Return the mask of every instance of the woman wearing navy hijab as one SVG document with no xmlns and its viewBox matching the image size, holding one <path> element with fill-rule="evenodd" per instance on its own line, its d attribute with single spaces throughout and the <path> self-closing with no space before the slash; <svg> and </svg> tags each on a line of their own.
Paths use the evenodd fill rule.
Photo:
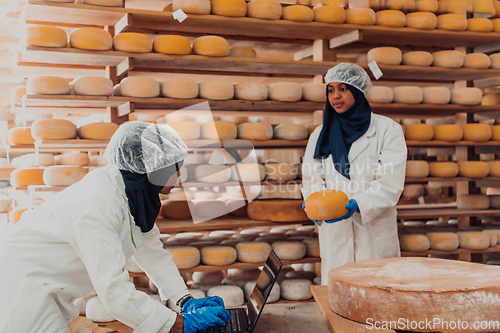
<svg viewBox="0 0 500 333">
<path fill-rule="evenodd" d="M 327 285 L 327 274 L 333 268 L 349 263 L 365 260 L 400 256 L 395 206 L 403 190 L 405 176 L 407 149 L 401 126 L 389 118 L 372 113 L 370 105 L 365 96 L 372 86 L 369 76 L 360 66 L 349 63 L 341 63 L 328 71 L 325 77 L 327 99 L 325 107 L 323 122 L 310 136 L 303 161 L 303 185 L 302 192 L 304 200 L 312 193 L 327 189 L 342 190 L 350 199 L 347 214 L 339 219 L 319 223 L 319 234 L 322 269 L 322 284 Z"/>
</svg>

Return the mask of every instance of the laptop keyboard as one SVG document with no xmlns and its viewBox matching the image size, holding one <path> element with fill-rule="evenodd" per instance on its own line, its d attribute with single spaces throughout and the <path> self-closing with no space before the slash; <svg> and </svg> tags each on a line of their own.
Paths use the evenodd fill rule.
<svg viewBox="0 0 500 333">
<path fill-rule="evenodd" d="M 242 326 L 241 325 L 241 321 L 245 319 L 244 318 L 240 318 L 240 314 L 243 312 L 237 311 L 233 311 L 229 310 L 229 311 L 231 315 L 231 320 L 227 321 L 225 326 L 216 325 L 203 330 L 204 333 L 224 333 L 239 332 L 243 332 Z"/>
</svg>

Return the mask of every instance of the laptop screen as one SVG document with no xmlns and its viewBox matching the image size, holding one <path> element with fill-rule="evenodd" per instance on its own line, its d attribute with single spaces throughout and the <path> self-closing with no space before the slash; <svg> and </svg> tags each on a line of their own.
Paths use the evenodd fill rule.
<svg viewBox="0 0 500 333">
<path fill-rule="evenodd" d="M 247 305 L 247 314 L 249 322 L 249 331 L 253 332 L 255 326 L 274 284 L 277 279 L 282 266 L 281 262 L 275 253 L 271 251 L 265 264 L 258 278 Z"/>
</svg>

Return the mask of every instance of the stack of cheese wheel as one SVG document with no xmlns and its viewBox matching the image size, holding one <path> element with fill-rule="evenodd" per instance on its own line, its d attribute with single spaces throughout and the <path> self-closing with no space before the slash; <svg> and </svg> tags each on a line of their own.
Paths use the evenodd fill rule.
<svg viewBox="0 0 500 333">
<path fill-rule="evenodd" d="M 268 180 L 287 181 L 296 179 L 298 175 L 298 164 L 280 163 L 266 163 L 265 168 L 266 177 Z"/>
<path fill-rule="evenodd" d="M 154 78 L 148 77 L 128 77 L 123 79 L 120 83 L 120 95 L 123 96 L 133 97 L 148 98 L 158 97 L 160 93 L 160 86 L 158 82 Z"/>
<path fill-rule="evenodd" d="M 483 250 L 487 249 L 490 245 L 490 238 L 488 234 L 481 232 L 476 232 L 470 231 L 472 232 L 458 232 L 457 234 L 459 238 L 459 243 L 460 248 L 463 248 L 471 250 Z"/>
<path fill-rule="evenodd" d="M 250 219 L 254 220 L 280 222 L 303 221 L 309 221 L 307 216 L 302 208 L 302 200 L 270 199 L 268 200 L 255 200 L 248 203 L 248 215 Z"/>
<path fill-rule="evenodd" d="M 283 140 L 303 140 L 307 139 L 308 135 L 307 129 L 304 125 L 296 124 L 280 124 L 275 127 L 273 135 L 274 139 Z"/>
<path fill-rule="evenodd" d="M 187 269 L 195 267 L 199 265 L 201 259 L 201 255 L 199 250 L 195 247 L 189 246 L 173 246 L 165 248 L 170 253 L 175 264 L 178 269 Z"/>
<path fill-rule="evenodd" d="M 163 82 L 161 86 L 161 92 L 164 97 L 171 98 L 188 99 L 197 98 L 199 93 L 199 85 L 194 80 L 188 79 L 171 79 Z"/>
<path fill-rule="evenodd" d="M 186 55 L 191 53 L 191 44 L 190 40 L 186 37 L 178 35 L 162 35 L 156 37 L 153 41 L 153 51 L 157 53 L 169 54 L 178 55 Z"/>
<path fill-rule="evenodd" d="M 99 28 L 87 27 L 81 27 L 73 30 L 70 35 L 69 39 L 70 45 L 73 48 L 89 50 L 97 50 L 102 51 L 107 50 L 111 50 L 113 46 L 113 38 L 109 32 Z"/>
<path fill-rule="evenodd" d="M 149 36 L 145 34 L 132 32 L 125 32 L 117 35 L 113 37 L 113 46 L 114 50 L 119 51 L 129 52 L 136 53 L 145 53 L 152 52 L 153 48 L 153 42 Z"/>
<path fill-rule="evenodd" d="M 346 10 L 346 16 L 345 23 L 349 24 L 370 25 L 374 25 L 376 22 L 376 13 L 370 8 L 350 8 Z"/>
<path fill-rule="evenodd" d="M 468 88 L 455 88 L 451 90 L 451 103 L 454 104 L 466 105 L 471 106 L 480 105 L 482 100 L 482 94 L 481 89 L 474 87 Z"/>
<path fill-rule="evenodd" d="M 433 138 L 434 134 L 433 126 L 428 124 L 408 124 L 410 125 L 405 125 L 404 128 L 405 138 L 408 140 L 429 141 Z"/>
<path fill-rule="evenodd" d="M 346 194 L 337 190 L 322 190 L 324 191 L 319 191 L 312 194 L 305 200 L 305 209 L 308 216 L 313 219 L 318 220 L 331 220 L 339 218 L 347 214 L 348 210 L 345 206 L 350 202 Z"/>
<path fill-rule="evenodd" d="M 200 125 L 195 122 L 189 121 L 181 121 L 177 122 L 171 122 L 167 124 L 170 126 L 178 133 L 182 140 L 194 140 L 199 138 L 201 134 L 201 129 Z"/>
<path fill-rule="evenodd" d="M 429 250 L 430 244 L 429 238 L 425 235 L 421 234 L 404 234 L 399 236 L 400 247 L 402 251 L 417 252 L 423 252 Z"/>
<path fill-rule="evenodd" d="M 490 140 L 492 136 L 492 128 L 490 125 L 481 123 L 471 123 L 469 124 L 462 125 L 463 133 L 463 140 L 466 140 L 482 142 Z"/>
<path fill-rule="evenodd" d="M 209 140 L 227 140 L 236 139 L 237 135 L 237 127 L 234 123 L 226 121 L 211 121 L 201 125 L 201 138 Z"/>
<path fill-rule="evenodd" d="M 101 122 L 94 123 L 90 123 L 82 126 L 77 130 L 79 139 L 102 140 L 109 140 L 118 128 L 118 124 L 110 122 L 111 123 Z"/>
<path fill-rule="evenodd" d="M 31 128 L 29 127 L 25 128 L 21 127 L 15 127 L 10 129 L 7 133 L 7 138 L 8 144 L 13 145 L 17 145 L 28 144 L 26 145 L 34 144 L 35 140 L 32 135 L 31 132 Z"/>
<path fill-rule="evenodd" d="M 230 50 L 229 43 L 223 38 L 219 36 L 203 36 L 196 39 L 193 44 L 193 53 L 199 55 L 220 57 L 224 57 L 229 55 Z"/>
<path fill-rule="evenodd" d="M 429 165 L 429 175 L 432 177 L 444 177 L 448 178 L 451 177 L 455 177 L 459 174 L 459 169 L 458 165 L 454 162 L 430 162 Z"/>
<path fill-rule="evenodd" d="M 415 12 L 406 14 L 406 27 L 427 30 L 431 30 L 436 28 L 438 23 L 437 16 L 431 12 L 424 11 L 422 12 Z"/>
<path fill-rule="evenodd" d="M 57 27 L 47 26 L 31 26 L 26 29 L 25 33 L 25 37 L 23 41 L 25 45 L 37 46 L 44 47 L 52 47 L 61 48 L 67 46 L 67 37 L 66 32 L 62 29 Z"/>
<path fill-rule="evenodd" d="M 80 166 L 70 166 L 59 165 L 57 166 L 50 166 L 45 169 L 43 173 L 43 180 L 46 185 L 53 186 L 68 186 L 73 184 L 83 179 L 86 174 L 86 170 Z"/>
<path fill-rule="evenodd" d="M 265 19 L 272 20 L 279 20 L 282 15 L 282 7 L 280 3 L 276 1 L 272 0 L 255 0 L 247 3 L 247 16 L 255 18 Z"/>
<path fill-rule="evenodd" d="M 31 168 L 24 168 L 16 169 L 11 173 L 10 178 L 10 182 L 12 186 L 18 186 L 41 185 L 45 185 L 43 179 L 44 167 L 35 167 Z"/>
<path fill-rule="evenodd" d="M 238 138 L 248 140 L 269 140 L 273 138 L 273 130 L 272 126 L 266 123 L 243 123 L 238 126 L 237 132 L 238 134 Z"/>
<path fill-rule="evenodd" d="M 391 87 L 383 86 L 374 86 L 368 93 L 366 97 L 369 102 L 372 103 L 392 103 L 394 99 L 394 92 L 392 88 Z"/>
<path fill-rule="evenodd" d="M 337 5 L 328 6 L 324 5 L 325 6 L 317 6 L 313 7 L 314 21 L 320 22 L 333 23 L 344 23 L 346 19 L 346 13 L 345 9 L 341 6 Z"/>
<path fill-rule="evenodd" d="M 406 166 L 406 176 L 412 178 L 424 178 L 428 176 L 429 174 L 429 165 L 427 161 L 407 161 Z"/>
<path fill-rule="evenodd" d="M 461 195 L 457 197 L 457 209 L 478 210 L 484 210 L 489 208 L 490 204 L 489 199 L 487 195 L 475 194 L 464 194 L 466 195 Z"/>
<path fill-rule="evenodd" d="M 400 49 L 393 47 L 378 47 L 370 50 L 367 54 L 367 62 L 375 61 L 379 64 L 394 65 L 400 65 L 402 60 L 402 53 Z"/>
<path fill-rule="evenodd" d="M 30 95 L 35 95 L 39 94 L 44 95 L 64 95 L 69 94 L 70 90 L 69 82 L 65 78 L 54 76 L 32 76 L 27 80 L 26 87 L 26 93 Z"/>
<path fill-rule="evenodd" d="M 236 245 L 237 256 L 237 260 L 241 262 L 248 263 L 264 263 L 266 260 L 271 250 L 271 245 L 265 242 L 241 242 Z"/>
<path fill-rule="evenodd" d="M 75 125 L 71 122 L 67 120 L 61 119 L 39 119 L 34 121 L 31 127 L 31 133 L 33 137 L 38 140 L 41 139 L 62 139 L 60 140 L 69 139 L 73 139 L 77 137 L 77 130 Z"/>
</svg>

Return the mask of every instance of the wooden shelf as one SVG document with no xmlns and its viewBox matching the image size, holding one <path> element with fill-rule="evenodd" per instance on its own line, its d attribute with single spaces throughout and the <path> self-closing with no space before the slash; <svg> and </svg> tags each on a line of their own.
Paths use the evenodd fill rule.
<svg viewBox="0 0 500 333">
<path fill-rule="evenodd" d="M 59 150 L 81 150 L 86 151 L 105 150 L 109 140 L 97 140 L 75 139 L 69 139 L 67 140 L 39 140 L 40 144 L 39 149 L 42 150 L 58 151 Z M 36 149 L 34 145 L 10 145 L 10 148 L 14 150 L 32 150 Z"/>
<path fill-rule="evenodd" d="M 302 179 L 295 179 L 297 180 L 286 181 L 264 180 L 260 182 L 247 182 L 229 181 L 221 183 L 206 183 L 194 181 L 185 182 L 179 185 L 174 186 L 177 188 L 182 188 L 197 187 L 199 188 L 204 187 L 212 187 L 216 186 L 220 187 L 237 186 L 245 185 L 246 186 L 254 186 L 258 185 L 263 186 L 281 186 L 294 185 L 298 185 L 302 184 Z"/>
<path fill-rule="evenodd" d="M 500 141 L 486 141 L 482 142 L 470 141 L 458 141 L 454 142 L 435 140 L 428 141 L 424 141 L 406 140 L 406 145 L 409 147 L 420 147 L 424 148 L 431 147 L 445 147 L 468 146 L 500 146 Z"/>
<path fill-rule="evenodd" d="M 424 209 L 416 207 L 413 209 L 402 209 L 399 207 L 397 211 L 397 218 L 406 220 L 415 219 L 422 219 L 440 217 L 461 217 L 484 216 L 496 216 L 500 215 L 500 210 L 496 209 L 480 210 L 470 210 L 450 208 L 446 209 L 436 209 L 438 208 L 430 209 Z"/>
<path fill-rule="evenodd" d="M 479 181 L 489 181 L 496 182 L 500 181 L 500 177 L 488 177 L 480 178 L 458 177 L 436 177 L 416 178 L 412 178 L 406 177 L 405 179 L 405 183 L 416 183 L 439 182 L 459 182 L 466 181 L 464 182 Z"/>
<path fill-rule="evenodd" d="M 410 252 L 402 251 L 401 254 L 402 257 L 420 257 L 418 256 L 426 257 L 430 255 L 442 255 L 459 254 L 482 253 L 500 252 L 500 245 L 495 245 L 497 246 L 490 247 L 484 250 L 472 250 L 464 249 L 460 248 L 452 251 L 446 251 L 430 250 L 422 252 Z"/>
</svg>

